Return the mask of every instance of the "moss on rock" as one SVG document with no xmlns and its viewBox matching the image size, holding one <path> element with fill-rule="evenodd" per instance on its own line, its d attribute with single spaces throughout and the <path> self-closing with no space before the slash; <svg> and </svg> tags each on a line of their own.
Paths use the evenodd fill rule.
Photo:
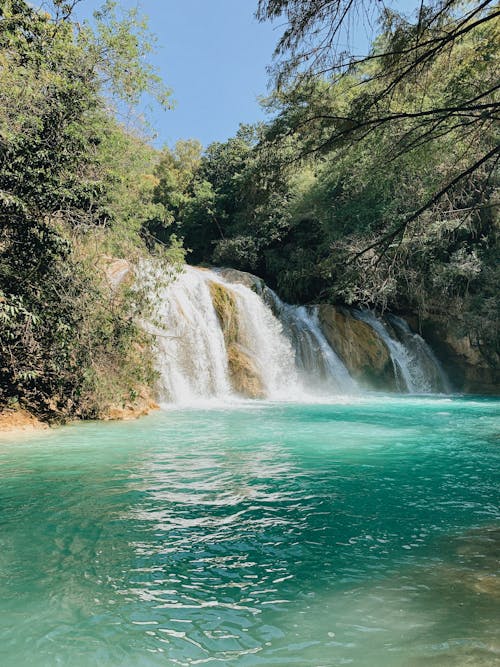
<svg viewBox="0 0 500 667">
<path fill-rule="evenodd" d="M 233 293 L 222 284 L 211 281 L 208 283 L 213 305 L 217 315 L 223 331 L 226 346 L 237 341 L 239 332 L 238 321 L 238 314 L 236 300 Z"/>
<path fill-rule="evenodd" d="M 396 390 L 396 380 L 389 351 L 384 343 L 368 324 L 353 317 L 348 310 L 335 307 L 324 303 L 319 309 L 319 319 L 324 334 L 331 346 L 337 351 L 353 378 L 366 387 L 372 389 Z"/>
<path fill-rule="evenodd" d="M 261 377 L 251 357 L 241 345 L 237 343 L 231 343 L 227 348 L 229 369 L 232 386 L 239 393 L 249 398 L 264 398 L 265 393 Z"/>
<path fill-rule="evenodd" d="M 239 322 L 237 301 L 234 294 L 227 286 L 210 280 L 209 288 L 213 304 L 223 332 L 226 347 L 230 379 L 234 390 L 245 397 L 254 398 L 263 398 L 265 393 L 261 377 L 254 362 L 242 343 Z"/>
</svg>

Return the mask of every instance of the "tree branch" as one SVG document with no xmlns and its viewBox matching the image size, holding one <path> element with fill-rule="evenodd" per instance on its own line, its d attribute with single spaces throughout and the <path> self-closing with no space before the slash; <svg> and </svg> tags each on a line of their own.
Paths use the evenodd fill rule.
<svg viewBox="0 0 500 667">
<path fill-rule="evenodd" d="M 417 219 L 426 211 L 437 203 L 462 180 L 473 173 L 489 160 L 500 153 L 500 145 L 499 144 L 480 159 L 459 174 L 443 188 L 393 230 L 354 255 L 347 263 L 348 265 L 352 263 L 361 256 L 365 254 L 370 250 L 382 245 L 386 246 L 405 230 L 409 224 Z"/>
</svg>

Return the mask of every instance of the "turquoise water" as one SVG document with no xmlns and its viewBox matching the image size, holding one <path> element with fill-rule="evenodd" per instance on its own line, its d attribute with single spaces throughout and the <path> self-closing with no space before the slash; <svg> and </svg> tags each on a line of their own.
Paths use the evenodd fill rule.
<svg viewBox="0 0 500 667">
<path fill-rule="evenodd" d="M 228 409 L 168 411 L 135 422 L 86 424 L 0 442 L 0 663 L 2 667 L 203 665 L 207 664 L 390 667 L 500 665 L 498 550 L 500 543 L 498 484 L 500 402 L 486 399 L 377 398 L 343 404 L 321 405 L 250 404 Z"/>
</svg>

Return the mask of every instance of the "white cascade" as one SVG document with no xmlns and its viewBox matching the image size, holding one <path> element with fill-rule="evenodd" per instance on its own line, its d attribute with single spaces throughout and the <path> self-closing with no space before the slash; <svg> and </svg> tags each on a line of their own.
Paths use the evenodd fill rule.
<svg viewBox="0 0 500 667">
<path fill-rule="evenodd" d="M 357 392 L 358 388 L 341 359 L 327 341 L 320 327 L 318 316 L 318 307 L 295 306 L 285 303 L 270 289 L 266 287 L 266 297 L 271 303 L 274 311 L 281 321 L 285 333 L 294 347 L 296 364 L 304 384 L 309 390 L 319 392 L 330 391 L 353 394 Z"/>
<path fill-rule="evenodd" d="M 202 270 L 186 267 L 183 272 L 166 285 L 157 288 L 158 298 L 154 315 L 148 329 L 156 338 L 156 361 L 160 379 L 160 397 L 164 402 L 189 403 L 213 397 L 229 397 L 232 393 L 229 379 L 227 358 L 223 334 L 212 301 L 207 279 Z"/>
<path fill-rule="evenodd" d="M 369 310 L 353 311 L 353 315 L 368 324 L 384 342 L 390 354 L 394 369 L 398 390 L 413 393 L 430 393 L 438 391 L 450 392 L 450 388 L 447 379 L 436 358 L 424 340 L 417 334 L 412 332 L 405 321 L 393 315 L 389 316 L 389 325 Z"/>
<path fill-rule="evenodd" d="M 223 332 L 213 304 L 209 286 L 211 282 L 223 285 L 234 297 L 238 312 L 239 343 L 251 359 L 260 377 L 267 398 L 273 400 L 304 400 L 312 393 L 353 393 L 357 388 L 345 367 L 326 341 L 319 327 L 316 310 L 283 304 L 273 292 L 273 308 L 266 299 L 245 285 L 226 281 L 213 271 L 186 266 L 181 274 L 164 287 L 156 288 L 158 292 L 157 310 L 147 328 L 155 335 L 157 366 L 160 377 L 160 396 L 162 401 L 183 404 L 192 404 L 208 399 L 235 399 L 231 385 L 228 361 Z M 146 282 L 155 280 L 154 271 L 151 267 L 144 272 Z"/>
<path fill-rule="evenodd" d="M 407 322 L 403 319 L 391 314 L 386 318 L 407 351 L 409 355 L 418 360 L 420 367 L 427 378 L 427 382 L 433 391 L 441 391 L 445 393 L 451 393 L 452 389 L 451 385 L 444 371 L 432 350 L 423 338 L 418 334 L 411 330 Z"/>
</svg>

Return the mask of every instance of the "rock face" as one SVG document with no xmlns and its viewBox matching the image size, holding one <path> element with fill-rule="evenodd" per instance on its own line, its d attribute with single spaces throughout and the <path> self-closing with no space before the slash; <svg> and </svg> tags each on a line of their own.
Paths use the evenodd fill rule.
<svg viewBox="0 0 500 667">
<path fill-rule="evenodd" d="M 43 429 L 47 429 L 48 425 L 40 421 L 27 411 L 20 408 L 15 409 L 6 409 L 0 412 L 0 433 L 19 432 L 26 432 Z"/>
<path fill-rule="evenodd" d="M 326 304 L 319 306 L 319 319 L 322 330 L 329 343 L 339 355 L 353 378 L 366 388 L 380 390 L 396 391 L 396 380 L 390 355 L 387 347 L 368 324 L 353 317 L 347 309 Z"/>
<path fill-rule="evenodd" d="M 105 421 L 122 420 L 133 420 L 146 415 L 154 410 L 159 409 L 159 405 L 155 401 L 150 389 L 146 387 L 141 387 L 136 398 L 120 405 L 116 404 L 109 406 L 104 413 L 99 418 Z"/>
<path fill-rule="evenodd" d="M 242 343 L 238 321 L 238 312 L 234 294 L 225 286 L 215 282 L 210 282 L 209 287 L 213 304 L 222 328 L 227 354 L 230 378 L 233 389 L 240 394 L 249 398 L 263 398 L 265 393 L 262 381 L 254 362 Z M 234 283 L 240 281 L 232 279 Z"/>
<path fill-rule="evenodd" d="M 492 351 L 487 359 L 482 353 L 479 347 L 472 344 L 468 336 L 458 337 L 451 333 L 446 322 L 435 319 L 428 319 L 422 323 L 422 332 L 424 337 L 432 347 L 455 388 L 459 391 L 466 393 L 500 395 L 500 357 L 497 353 Z"/>
<path fill-rule="evenodd" d="M 260 294 L 266 286 L 262 279 L 250 273 L 230 268 L 219 268 L 215 270 L 221 277 L 231 283 L 235 283 L 244 285 L 247 287 Z"/>
<path fill-rule="evenodd" d="M 116 290 L 122 282 L 132 276 L 132 266 L 128 260 L 109 257 L 105 255 L 104 259 L 106 263 L 105 273 L 107 280 L 112 290 Z"/>
<path fill-rule="evenodd" d="M 264 398 L 265 394 L 261 378 L 257 370 L 253 361 L 243 347 L 239 344 L 235 342 L 228 345 L 228 360 L 231 382 L 235 391 L 248 398 Z"/>
</svg>

